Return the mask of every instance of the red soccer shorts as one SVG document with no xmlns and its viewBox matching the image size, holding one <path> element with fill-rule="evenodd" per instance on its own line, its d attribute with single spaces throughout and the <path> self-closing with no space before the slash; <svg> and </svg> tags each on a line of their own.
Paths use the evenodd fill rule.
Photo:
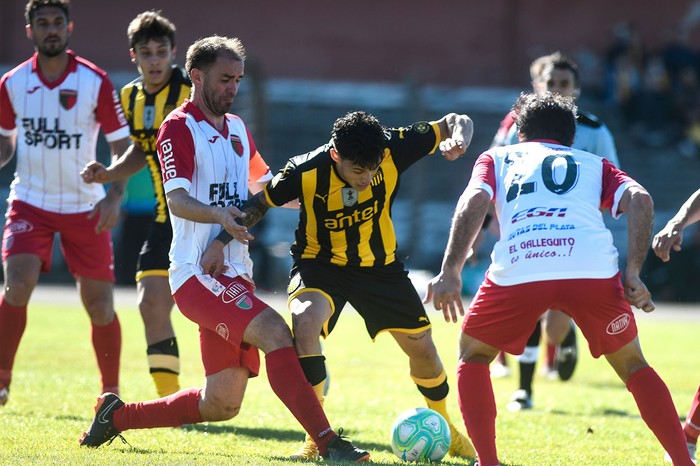
<svg viewBox="0 0 700 466">
<path fill-rule="evenodd" d="M 110 231 L 95 234 L 95 227 L 99 219 L 96 215 L 92 220 L 87 218 L 88 212 L 72 214 L 63 214 L 46 211 L 15 199 L 11 204 L 8 212 L 3 235 L 2 258 L 5 262 L 9 256 L 20 254 L 30 254 L 38 256 L 42 262 L 42 272 L 48 272 L 51 268 L 51 257 L 55 233 L 59 232 L 62 252 L 70 271 L 73 275 L 93 279 L 114 282 L 114 271 L 113 252 Z"/>
<path fill-rule="evenodd" d="M 624 292 L 619 273 L 608 279 L 574 279 L 541 281 L 509 286 L 498 286 L 486 278 L 471 302 L 469 310 L 462 324 L 462 332 L 492 346 L 512 354 L 522 353 L 538 319 L 548 309 L 561 310 L 573 318 L 587 340 L 591 354 L 596 358 L 619 350 L 637 336 L 637 329 L 633 313 L 628 302 L 624 298 Z"/>
<path fill-rule="evenodd" d="M 249 323 L 269 305 L 254 296 L 254 285 L 240 277 L 233 278 L 222 275 L 215 279 L 207 275 L 197 275 L 189 278 L 173 295 L 175 301 L 182 314 L 199 326 L 201 355 L 205 373 L 208 376 L 230 367 L 241 367 L 249 369 L 250 377 L 258 376 L 260 365 L 258 349 L 242 342 L 243 334 Z"/>
</svg>

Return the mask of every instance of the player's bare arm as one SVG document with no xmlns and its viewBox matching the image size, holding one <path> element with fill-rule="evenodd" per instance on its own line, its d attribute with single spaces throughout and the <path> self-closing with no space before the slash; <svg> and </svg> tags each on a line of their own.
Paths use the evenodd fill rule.
<svg viewBox="0 0 700 466">
<path fill-rule="evenodd" d="M 440 130 L 441 141 L 439 145 L 439 148 L 447 160 L 454 160 L 463 155 L 470 144 L 473 136 L 473 121 L 466 115 L 453 113 L 449 113 L 436 122 Z"/>
<path fill-rule="evenodd" d="M 650 292 L 640 278 L 640 273 L 650 245 L 653 225 L 653 200 L 647 191 L 639 185 L 633 185 L 626 190 L 621 199 L 619 205 L 621 211 L 626 212 L 628 229 L 628 246 L 627 265 L 625 273 L 625 296 L 630 304 L 647 312 L 652 312 L 655 308 Z"/>
<path fill-rule="evenodd" d="M 234 206 L 220 207 L 208 205 L 201 202 L 188 194 L 185 190 L 180 188 L 167 193 L 166 196 L 168 207 L 173 215 L 177 216 L 196 223 L 218 223 L 238 240 L 244 242 L 252 237 L 247 231 L 248 228 L 236 222 L 236 218 L 241 218 L 245 216 L 243 212 Z"/>
<path fill-rule="evenodd" d="M 97 161 L 93 161 L 87 164 L 85 168 L 81 171 L 81 178 L 87 183 L 97 182 L 103 184 L 109 183 L 118 180 L 125 179 L 135 174 L 146 166 L 146 155 L 139 144 L 133 143 L 124 153 L 121 157 L 120 157 L 108 167 Z"/>
<path fill-rule="evenodd" d="M 429 282 L 426 296 L 424 302 L 428 304 L 432 299 L 435 309 L 443 311 L 444 317 L 447 322 L 457 322 L 457 314 L 463 317 L 464 313 L 461 297 L 462 286 L 461 273 L 469 251 L 482 225 L 490 204 L 490 195 L 485 191 L 479 188 L 467 188 L 460 198 L 453 216 L 448 242 L 442 264 L 440 273 Z"/>
<path fill-rule="evenodd" d="M 107 190 L 106 196 L 96 204 L 88 215 L 88 219 L 98 215 L 98 221 L 95 230 L 97 234 L 111 229 L 115 227 L 119 220 L 120 215 L 121 201 L 124 195 L 127 179 L 113 181 Z M 124 138 L 110 143 L 112 155 L 112 160 L 114 161 L 129 148 L 130 144 L 129 138 Z"/>
<path fill-rule="evenodd" d="M 670 250 L 680 251 L 683 238 L 683 232 L 686 227 L 700 220 L 700 188 L 689 197 L 672 219 L 668 221 L 664 228 L 655 235 L 652 242 L 652 246 L 655 253 L 662 261 L 666 262 L 670 260 Z"/>
<path fill-rule="evenodd" d="M 11 160 L 14 155 L 16 146 L 16 133 L 11 136 L 0 136 L 0 168 L 4 167 Z"/>
</svg>

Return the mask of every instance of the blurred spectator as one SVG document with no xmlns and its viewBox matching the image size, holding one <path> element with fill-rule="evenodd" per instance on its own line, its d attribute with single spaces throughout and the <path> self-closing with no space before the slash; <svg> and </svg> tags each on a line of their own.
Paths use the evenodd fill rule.
<svg viewBox="0 0 700 466">
<path fill-rule="evenodd" d="M 645 53 L 641 37 L 634 25 L 626 22 L 617 24 L 613 29 L 613 42 L 606 54 L 606 90 L 607 101 L 621 108 L 625 124 L 630 125 L 634 123 L 637 109 L 635 107 L 642 89 L 642 78 L 644 66 Z"/>
</svg>

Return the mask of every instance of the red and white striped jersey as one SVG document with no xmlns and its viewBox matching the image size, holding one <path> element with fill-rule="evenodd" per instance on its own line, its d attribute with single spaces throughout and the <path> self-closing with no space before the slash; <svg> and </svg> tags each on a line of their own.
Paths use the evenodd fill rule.
<svg viewBox="0 0 700 466">
<path fill-rule="evenodd" d="M 42 209 L 60 213 L 75 213 L 89 211 L 105 194 L 104 186 L 82 182 L 80 172 L 87 163 L 96 159 L 96 147 L 100 126 L 108 142 L 130 137 L 129 131 L 118 96 L 105 72 L 90 62 L 69 51 L 69 63 L 63 76 L 53 82 L 48 82 L 38 69 L 37 54 L 4 75 L 0 81 L 0 136 L 17 136 L 17 166 L 9 200 L 17 199 Z"/>
<path fill-rule="evenodd" d="M 499 285 L 505 286 L 536 281 L 583 278 L 610 278 L 618 272 L 618 253 L 611 233 L 605 226 L 600 209 L 609 209 L 615 218 L 620 217 L 619 202 L 625 190 L 636 182 L 605 159 L 593 154 L 547 141 L 537 141 L 489 149 L 477 159 L 468 188 L 480 188 L 489 193 L 494 201 L 500 227 L 500 240 L 495 244 L 492 254 L 492 263 L 487 273 L 490 280 Z"/>
<path fill-rule="evenodd" d="M 241 118 L 231 114 L 225 115 L 226 123 L 223 132 L 219 132 L 209 121 L 195 104 L 188 100 L 170 114 L 160 127 L 157 142 L 158 155 L 160 160 L 165 194 L 177 189 L 184 189 L 192 197 L 205 204 L 223 207 L 232 206 L 240 207 L 247 198 L 250 181 L 264 181 L 271 178 L 270 170 L 258 152 L 253 139 Z M 169 278 L 173 294 L 190 276 L 203 274 L 200 264 L 202 254 L 221 230 L 221 225 L 195 222 L 170 214 L 173 230 L 173 238 L 169 255 L 170 261 Z M 225 265 L 229 268 L 224 274 L 233 277 L 246 274 L 252 278 L 252 264 L 248 252 L 248 246 L 233 240 L 224 249 Z"/>
</svg>

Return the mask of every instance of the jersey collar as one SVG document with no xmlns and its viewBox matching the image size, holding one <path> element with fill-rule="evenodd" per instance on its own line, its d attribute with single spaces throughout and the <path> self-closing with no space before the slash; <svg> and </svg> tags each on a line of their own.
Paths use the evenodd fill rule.
<svg viewBox="0 0 700 466">
<path fill-rule="evenodd" d="M 52 82 L 47 81 L 40 69 L 38 65 L 38 52 L 35 52 L 32 58 L 32 72 L 36 73 L 43 85 L 49 89 L 53 89 L 59 86 L 66 78 L 69 74 L 77 70 L 77 65 L 76 54 L 71 50 L 66 50 L 69 57 L 68 64 L 62 75 L 56 80 Z"/>
<path fill-rule="evenodd" d="M 198 107 L 191 101 L 192 100 L 187 99 L 184 101 L 184 105 L 183 109 L 188 113 L 192 115 L 197 123 L 204 121 L 212 127 L 216 131 L 220 133 L 224 138 L 228 139 L 228 124 L 230 117 L 227 113 L 224 117 L 226 124 L 225 124 L 222 132 L 219 132 L 216 128 L 208 119 Z"/>
</svg>

